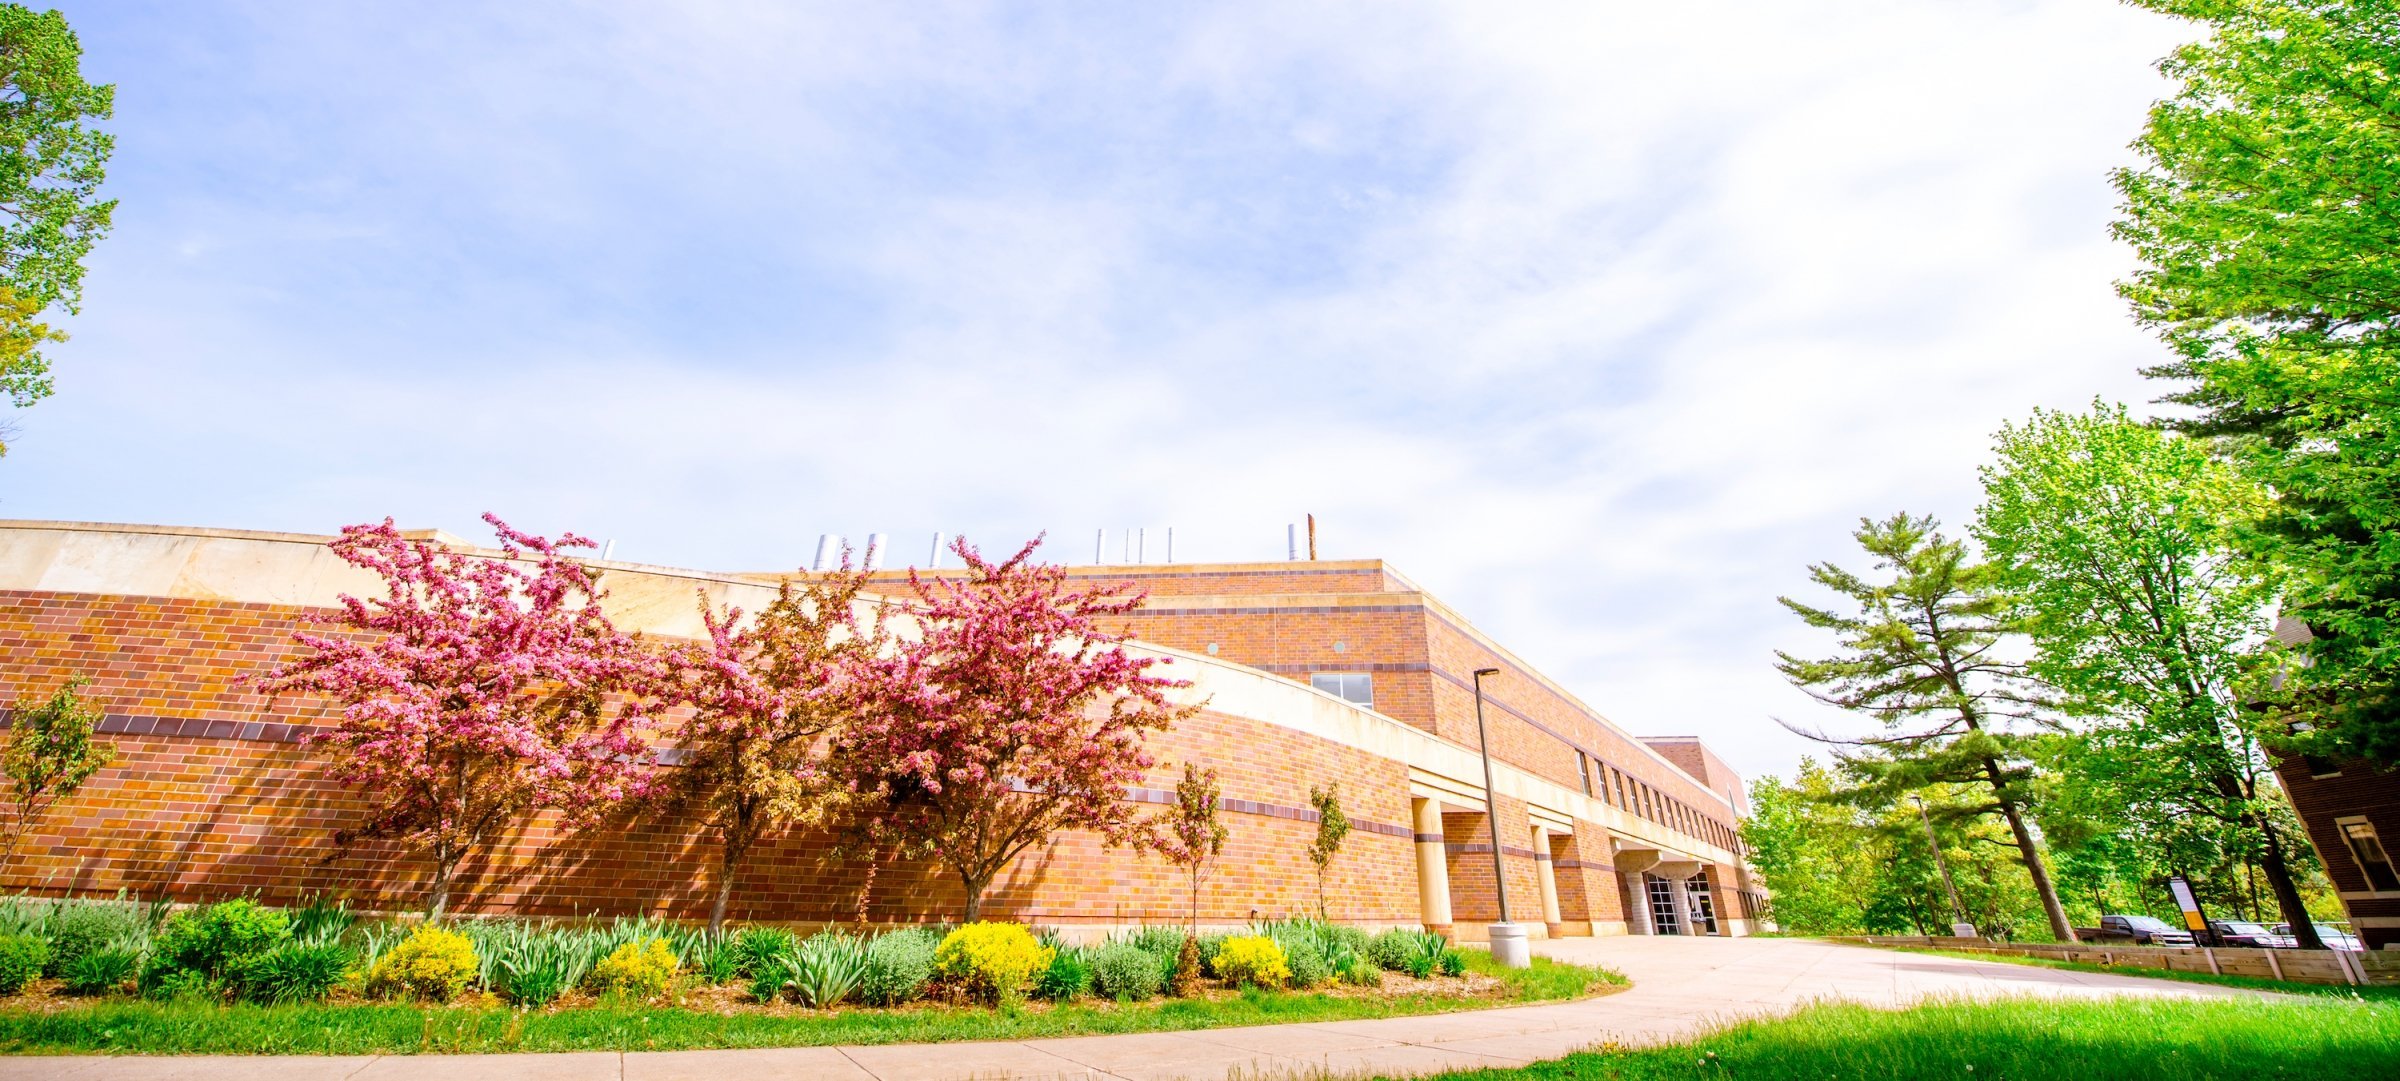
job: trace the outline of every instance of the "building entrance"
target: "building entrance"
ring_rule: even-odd
[[[1644,880],[1647,888],[1652,924],[1652,933],[1663,935],[1680,935],[1684,933],[1672,892],[1674,885],[1671,881],[1654,875],[1644,874]]]

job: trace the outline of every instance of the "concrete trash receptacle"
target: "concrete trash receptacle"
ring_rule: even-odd
[[[1488,926],[1491,955],[1504,967],[1521,969],[1530,967],[1530,953],[1526,927],[1520,924],[1501,923]]]

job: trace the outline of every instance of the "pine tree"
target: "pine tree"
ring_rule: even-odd
[[[1854,536],[1891,580],[1877,585],[1828,562],[1810,566],[1812,580],[1854,603],[1854,614],[1819,608],[1783,596],[1779,601],[1811,626],[1838,634],[1842,652],[1825,660],[1806,660],[1778,650],[1778,668],[1790,681],[1820,701],[1872,717],[1884,727],[1883,734],[1848,740],[1802,730],[1802,734],[1836,746],[1835,755],[1857,782],[1845,797],[1881,806],[1932,784],[1979,785],[1989,796],[1962,813],[1999,816],[2006,822],[2058,941],[2076,941],[2026,815],[2039,778],[2029,753],[2027,727],[2038,723],[2042,701],[2023,664],[2007,658],[1999,648],[2017,629],[1993,568],[1972,561],[1964,545],[1940,535],[1935,520],[1903,513],[1880,522],[1864,520]]]

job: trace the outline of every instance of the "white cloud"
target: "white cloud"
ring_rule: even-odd
[[[74,10],[95,69],[120,83],[119,232],[102,247],[56,400],[22,415],[27,437],[0,469],[0,509],[10,514],[322,530],[370,515],[464,530],[487,507],[531,526],[615,537],[631,559],[760,568],[804,560],[817,532],[965,532],[995,545],[1046,527],[1079,559],[1095,526],[1174,525],[1185,558],[1274,558],[1285,522],[1316,511],[1332,556],[1382,555],[1635,732],[1703,734],[1746,771],[1784,770],[1802,746],[1766,718],[1822,716],[1771,672],[1772,647],[1813,648],[1772,598],[1802,588],[1805,562],[1846,558],[1855,518],[1909,507],[1963,520],[1987,432],[2033,406],[2151,395],[2132,372],[2155,352],[2108,290],[2126,259],[2106,241],[2107,181],[2159,86],[2147,66],[2181,31],[2105,4],[1947,3],[1213,7],[1178,22],[1135,8],[531,5],[375,16],[346,8]]]

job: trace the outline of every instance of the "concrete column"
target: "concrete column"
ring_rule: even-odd
[[[1453,930],[1444,832],[1440,804],[1432,799],[1412,798],[1412,814],[1417,856],[1421,920],[1427,929],[1447,934]]]
[[[1685,879],[1678,877],[1669,877],[1667,881],[1680,932],[1685,935],[1702,935],[1702,930],[1695,922]]]
[[[1548,937],[1556,938],[1563,933],[1563,925],[1549,831],[1545,825],[1535,824],[1530,828],[1542,917]]]
[[[1627,913],[1630,934],[1654,935],[1658,933],[1654,925],[1645,875],[1640,872],[1624,872],[1622,876],[1632,899],[1632,910]]]

